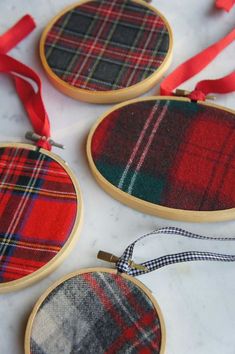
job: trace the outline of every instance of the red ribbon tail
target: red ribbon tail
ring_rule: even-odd
[[[13,48],[22,40],[33,31],[36,26],[36,25],[33,19],[30,15],[25,15],[13,26],[5,33],[4,34],[0,36],[0,53],[5,54]]]
[[[9,50],[13,48],[35,28],[35,23],[33,19],[30,15],[26,15],[20,20],[4,34],[0,38],[0,73],[4,73],[10,75],[14,80],[17,93],[23,104],[36,134],[40,137],[37,145],[46,149],[51,150],[50,135],[50,125],[48,116],[43,103],[41,88],[41,82],[40,78],[35,71],[22,63],[6,54]],[[36,85],[36,90],[34,89],[34,85]]]
[[[235,3],[235,0],[217,0],[216,2],[216,6],[219,10],[220,9],[224,10],[228,12],[231,10]]]

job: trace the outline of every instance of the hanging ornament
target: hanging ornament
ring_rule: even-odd
[[[106,252],[99,252],[98,258],[114,263],[116,269],[100,268],[84,269],[65,276],[50,287],[39,299],[35,305],[28,321],[25,338],[25,354],[53,354],[64,353],[117,354],[121,353],[164,354],[166,337],[164,321],[160,308],[152,294],[135,276],[142,275],[168,265],[177,263],[193,261],[212,261],[235,262],[235,255],[226,255],[208,252],[200,252],[194,251],[168,255],[139,264],[135,263],[133,256],[134,246],[146,237],[164,235],[188,237],[201,240],[234,241],[234,238],[213,238],[201,236],[173,227],[167,227],[143,236],[128,246],[120,258]]]
[[[88,160],[93,174],[103,189],[120,201],[143,212],[170,219],[197,222],[221,221],[235,219],[235,194],[234,190],[235,174],[233,166],[235,162],[235,112],[230,109],[206,102],[206,100],[211,98],[210,93],[227,93],[235,91],[235,71],[224,78],[213,80],[205,80],[198,83],[192,92],[176,88],[199,72],[205,67],[227,46],[235,39],[235,29],[224,38],[181,65],[164,80],[161,85],[161,96],[140,98],[117,105],[104,114],[92,128],[88,137],[87,148]]]
[[[56,268],[68,254],[77,238],[77,234],[80,229],[82,214],[82,206],[81,195],[77,180],[65,161],[50,151],[52,146],[63,147],[52,139],[50,133],[50,123],[42,100],[41,89],[41,81],[39,77],[33,70],[5,53],[13,47],[30,32],[36,27],[30,16],[25,16],[19,22],[0,38],[0,72],[9,75],[13,78],[17,92],[27,112],[34,131],[26,134],[27,138],[35,142],[35,145],[10,142],[0,144],[0,293],[15,290],[29,285],[45,276]]]
[[[141,0],[94,0],[90,1],[82,1],[65,9],[51,21],[43,32],[40,43],[40,53],[42,64],[49,78],[56,87],[65,94],[77,99],[95,103],[108,103],[124,101],[142,94],[154,86],[170,65],[172,53],[172,31],[167,21],[161,13],[152,6]]]

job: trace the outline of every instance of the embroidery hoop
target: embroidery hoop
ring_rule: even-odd
[[[203,241],[213,240],[218,242],[231,241],[235,240],[233,237],[211,237],[195,234],[185,230],[175,227],[164,227],[153,231],[141,236],[127,246],[121,257],[102,251],[98,253],[97,258],[110,263],[115,263],[116,269],[102,268],[90,268],[80,270],[65,276],[50,287],[39,299],[34,307],[27,324],[25,336],[25,354],[30,354],[30,347],[31,335],[35,318],[43,302],[54,289],[67,280],[73,278],[74,276],[81,275],[88,273],[104,272],[117,275],[126,279],[132,282],[140,288],[148,297],[156,311],[160,326],[161,332],[161,341],[160,354],[164,353],[166,338],[166,333],[164,321],[160,308],[155,299],[147,288],[134,277],[137,276],[146,274],[164,267],[170,265],[187,262],[207,261],[226,262],[235,262],[235,254],[224,254],[205,251],[188,251],[177,253],[172,253],[157,257],[138,264],[134,262],[134,249],[137,243],[142,243],[144,239],[154,236],[156,237],[163,236],[180,237],[193,239]],[[53,312],[55,312],[57,308],[57,304],[61,302],[59,301],[53,303]],[[45,319],[41,317],[37,325],[44,324]],[[40,341],[39,345],[43,344],[43,340],[41,335]],[[113,296],[112,293],[108,295],[106,296]],[[37,332],[41,329],[38,326]],[[66,293],[67,295],[68,288],[66,288]],[[45,347],[45,353],[47,350]],[[90,298],[88,294],[86,295]],[[57,335],[59,334],[55,331]]]
[[[98,183],[102,188],[103,190],[122,203],[141,212],[164,218],[178,221],[195,222],[214,222],[232,220],[235,216],[235,208],[216,211],[196,211],[180,209],[176,209],[155,204],[141,199],[127,193],[115,186],[102,175],[96,166],[92,154],[92,150],[91,148],[93,136],[95,133],[97,128],[110,114],[118,109],[132,104],[137,102],[156,101],[158,100],[163,101],[171,100],[185,102],[191,102],[189,98],[166,96],[151,96],[143,98],[136,99],[116,105],[99,118],[97,122],[92,127],[89,133],[87,143],[87,156],[89,165],[93,175]],[[212,107],[231,113],[235,115],[235,111],[208,102],[198,101],[197,103],[204,106]]]
[[[166,101],[168,100],[184,102],[190,102],[194,100],[200,105],[217,109],[235,115],[235,111],[227,108],[206,102],[202,100],[205,95],[196,89],[191,93],[182,94],[183,97],[178,96],[173,93],[169,97],[170,88],[167,93],[163,92],[163,96],[155,96],[136,99],[116,105],[102,116],[98,120],[92,127],[89,133],[87,143],[87,157],[92,173],[96,180],[105,191],[113,197],[123,203],[142,212],[160,217],[179,221],[194,222],[214,222],[232,220],[235,216],[235,208],[211,211],[203,211],[179,209],[163,206],[149,202],[131,195],[115,186],[106,179],[99,171],[95,164],[92,154],[92,140],[98,126],[113,112],[123,107],[128,106],[134,103],[152,101]],[[211,46],[200,53],[197,56],[190,59],[175,70],[169,77],[164,80],[166,87],[170,86],[170,78],[172,81],[175,88],[182,82],[186,81],[185,77],[186,75],[188,79],[204,68],[215,56],[219,54],[221,50],[232,42],[235,36],[235,31],[232,31],[231,33],[217,43]],[[210,47],[216,48],[217,53],[214,52],[208,56],[207,63],[199,64],[201,65],[200,69],[195,69],[193,74],[186,68],[186,63],[190,64],[188,69],[192,66],[194,60],[202,59],[204,52],[210,52]],[[219,91],[215,91],[221,93],[231,92],[232,90],[229,84],[227,89],[223,88]],[[214,82],[223,82],[231,78],[231,74],[222,79],[214,80]],[[213,80],[203,80],[198,85],[206,83],[213,84]],[[196,99],[189,96],[194,94],[199,96]],[[175,73],[180,71],[182,67],[182,71],[177,76]]]
[[[52,159],[61,165],[71,179],[73,185],[76,192],[78,205],[77,212],[73,227],[71,231],[70,235],[59,252],[50,261],[40,268],[34,272],[30,274],[9,282],[0,283],[0,293],[4,293],[12,291],[16,291],[22,288],[27,287],[45,277],[56,269],[65,259],[74,247],[77,241],[79,235],[81,231],[83,215],[83,205],[79,185],[77,180],[74,174],[67,165],[62,158],[51,152],[44,149],[40,149],[40,153],[44,154]],[[33,145],[24,143],[4,143],[0,142],[0,148],[10,147],[17,148],[21,148],[36,151],[37,147]]]
[[[48,64],[45,54],[44,48],[47,35],[54,23],[67,12],[76,7],[91,1],[92,0],[83,0],[79,2],[67,7],[51,20],[44,30],[40,39],[39,50],[42,65],[49,79],[56,88],[66,95],[76,99],[92,103],[112,103],[119,102],[133,98],[142,94],[151,89],[160,79],[169,67],[171,62],[173,46],[173,37],[172,30],[166,18],[155,8],[143,0],[132,0],[132,2],[145,6],[161,17],[169,33],[169,48],[164,60],[157,70],[147,78],[131,86],[125,88],[107,91],[90,91],[85,89],[77,88],[67,83],[58,77],[52,70]]]
[[[15,291],[28,286],[37,281],[38,281],[53,271],[62,263],[74,246],[81,229],[83,213],[83,204],[79,184],[74,174],[65,161],[54,153],[39,146],[25,143],[9,142],[0,142],[0,148],[19,148],[30,151],[38,151],[39,153],[47,156],[61,166],[69,177],[74,188],[76,195],[77,205],[78,205],[72,229],[68,238],[57,254],[46,263],[35,271],[27,275],[11,281],[0,283],[0,293],[5,293],[11,291]],[[9,32],[10,41],[6,40],[6,47],[11,44],[11,38],[14,31],[17,31],[17,35],[15,41],[18,42],[22,39],[34,29],[35,25],[31,17],[26,15],[14,26],[5,34],[6,39]],[[19,61],[14,62],[22,65]],[[11,56],[7,58],[11,61]],[[43,140],[41,145],[44,145]],[[36,73],[33,74],[37,77]]]
[[[81,270],[71,273],[63,277],[57,281],[44,292],[40,297],[36,303],[28,320],[25,335],[25,343],[24,341],[25,354],[31,354],[30,347],[30,342],[33,324],[38,311],[40,307],[43,302],[54,289],[67,280],[74,277],[87,273],[101,272],[106,273],[113,274],[117,274],[117,271],[115,269],[98,267],[96,268],[85,268]],[[145,295],[149,298],[158,316],[160,324],[161,332],[161,346],[159,354],[163,354],[165,352],[166,334],[165,325],[161,310],[156,300],[153,296],[148,288],[141,282],[133,277],[123,273],[120,276],[130,281],[139,288],[139,290],[143,291]]]

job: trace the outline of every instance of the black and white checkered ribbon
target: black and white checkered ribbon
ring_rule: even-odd
[[[227,241],[235,241],[235,238],[212,237],[202,236],[189,232],[179,228],[173,227],[165,227],[144,235],[139,238],[127,247],[123,254],[119,259],[116,264],[117,270],[122,273],[126,273],[132,276],[136,276],[147,273],[168,265],[178,263],[193,261],[212,261],[231,262],[235,262],[235,255],[230,255],[208,252],[204,252],[192,251],[179,253],[175,254],[167,255],[139,264],[141,269],[137,269],[135,264],[132,259],[133,255],[134,248],[137,243],[147,237],[153,235],[167,235],[180,236],[202,240]]]

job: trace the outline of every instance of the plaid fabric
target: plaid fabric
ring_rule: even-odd
[[[157,70],[164,60],[169,48],[169,34],[165,24],[161,17],[147,7],[128,0],[103,0],[99,1],[90,1],[74,8],[58,19],[48,32],[45,43],[45,54],[48,64],[53,72],[64,81],[72,86],[88,90],[99,91],[115,90],[131,86],[147,78]]]
[[[151,301],[138,286],[120,276],[102,272],[93,272],[76,276],[66,281],[53,290],[41,305],[34,320],[31,336],[31,354],[57,354],[61,353],[92,354],[122,354],[126,353],[135,354],[159,354],[161,345],[161,330],[158,315]]]
[[[139,102],[127,105],[111,113],[100,123],[93,136],[91,150],[92,156],[97,169],[104,177],[116,187],[127,193],[145,201],[172,208],[203,211],[221,210],[235,207],[235,120],[233,114],[222,110],[194,103],[180,101],[152,100]]]
[[[42,267],[57,255],[69,237],[75,221],[77,209],[77,199],[75,190],[72,181],[61,165],[51,158],[38,151],[32,151],[27,149],[6,147],[7,148],[0,148],[0,283],[9,282],[21,278],[30,274]]]

